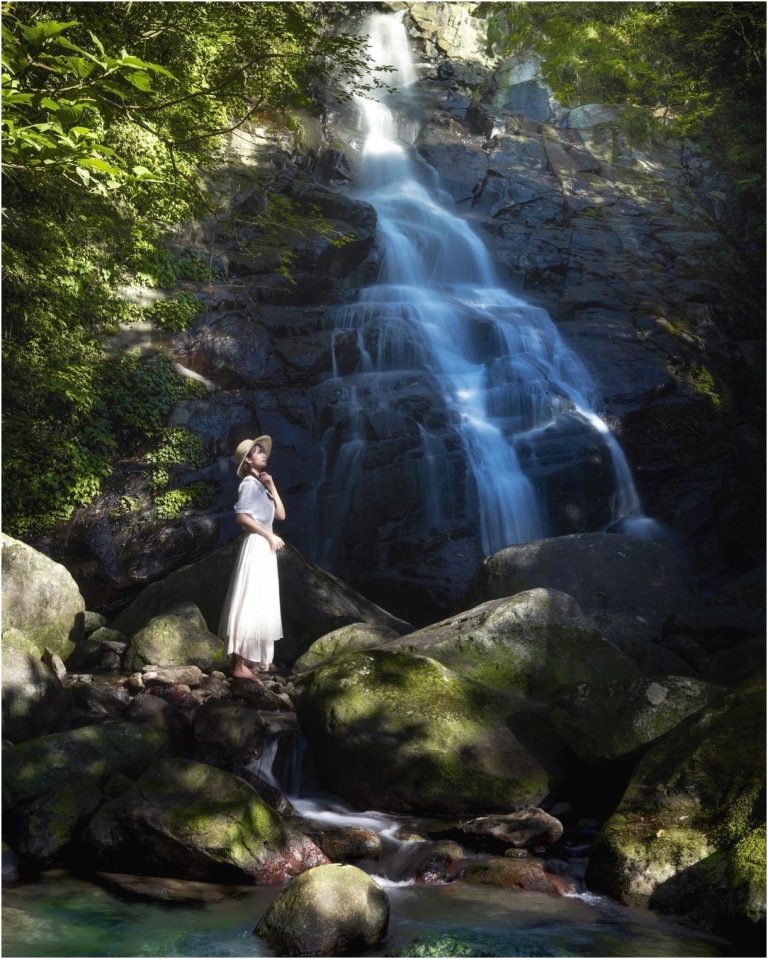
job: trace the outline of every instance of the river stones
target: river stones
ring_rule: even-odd
[[[491,857],[480,860],[466,860],[462,872],[462,880],[468,883],[513,888],[535,892],[562,894],[568,894],[576,891],[573,882],[568,878],[547,872],[543,861],[530,857],[521,858]]]
[[[372,830],[359,826],[342,826],[338,827],[328,826],[307,826],[303,831],[318,845],[332,862],[347,862],[364,859],[376,859],[382,854],[382,843],[380,837]]]
[[[485,560],[475,585],[477,599],[490,599],[509,596],[538,587],[561,591],[573,597],[582,609],[633,613],[658,629],[675,610],[690,606],[696,597],[674,550],[658,543],[612,533],[583,533],[532,541],[503,549]]]
[[[519,691],[535,698],[546,699],[561,687],[579,682],[607,679],[632,679],[641,675],[636,666],[596,631],[573,598],[556,590],[539,588],[488,602],[436,624],[390,642],[389,647],[398,647],[433,657],[456,672],[495,688]]]
[[[263,883],[280,882],[328,859],[307,837],[284,825],[279,816],[261,799],[256,791],[241,778],[212,766],[183,759],[169,759],[158,762],[146,770],[132,789],[102,806],[89,825],[85,838],[92,860],[102,870],[230,883],[256,882]]]
[[[566,689],[552,702],[549,715],[552,725],[579,757],[590,761],[610,760],[632,753],[660,738],[689,716],[701,710],[724,691],[720,688],[689,677],[659,676],[652,679],[618,680],[603,683],[581,684]]]
[[[605,824],[592,851],[586,877],[589,887],[629,903],[671,912],[733,936],[764,943],[765,891],[765,685],[762,678],[748,681],[674,730],[643,757],[616,811]]]
[[[563,826],[558,819],[536,806],[509,814],[479,817],[469,821],[458,823],[448,829],[430,832],[432,836],[456,839],[475,849],[503,854],[509,847],[514,849],[551,846],[563,836]]]
[[[56,728],[66,710],[67,698],[60,680],[54,671],[43,663],[40,658],[41,654],[28,636],[17,629],[12,628],[4,630],[2,637],[2,716],[4,737],[16,743],[32,739]]]
[[[505,709],[491,691],[450,671],[437,661],[397,649],[350,653],[311,672],[297,708],[300,725],[310,745],[320,773],[330,789],[360,808],[456,814],[500,808],[517,808],[538,803],[549,792],[548,776],[536,760],[522,747],[505,723]]]
[[[295,672],[303,672],[313,668],[343,653],[380,646],[399,634],[390,627],[362,622],[348,625],[332,631],[316,640],[294,665]]]
[[[154,617],[141,629],[131,637],[126,655],[126,668],[139,669],[149,664],[163,668],[184,666],[191,664],[207,671],[224,663],[224,648],[220,639],[208,631],[203,615],[194,603],[186,602],[176,606],[170,611]]]
[[[85,604],[75,581],[66,568],[26,544],[2,533],[2,589],[3,623],[5,629],[17,629],[24,633],[41,657],[47,647],[65,659],[83,635]]]
[[[311,869],[292,881],[276,898],[254,930],[256,934],[265,939],[278,955],[309,956],[357,955],[381,941],[386,936],[390,909],[387,894],[373,879],[359,869],[350,865],[330,864]]]

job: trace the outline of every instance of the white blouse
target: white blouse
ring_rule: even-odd
[[[245,513],[249,515],[259,524],[271,530],[275,513],[275,504],[270,495],[262,483],[252,475],[248,475],[241,481],[238,492],[238,499],[234,507],[235,513]]]

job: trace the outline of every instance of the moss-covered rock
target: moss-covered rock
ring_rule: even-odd
[[[101,802],[102,794],[98,784],[92,777],[79,775],[74,770],[71,777],[21,810],[11,827],[19,855],[23,862],[34,869],[43,869],[65,864],[89,819]]]
[[[468,860],[463,871],[463,880],[468,883],[521,889],[536,892],[567,894],[574,892],[574,883],[565,877],[547,872],[543,861],[532,857],[521,858],[491,857],[480,860]]]
[[[205,764],[179,759],[167,759],[154,764],[121,796],[105,804],[91,821],[84,840],[98,868],[123,872],[230,883],[255,882],[280,882],[318,864],[327,862],[327,858],[308,838],[284,825],[280,818],[242,778]]]
[[[307,671],[346,652],[377,647],[396,637],[398,633],[389,627],[383,625],[364,623],[354,623],[332,631],[316,640],[304,654],[294,663],[294,671],[299,672]]]
[[[550,711],[550,721],[556,730],[578,755],[587,760],[609,760],[632,753],[660,738],[689,716],[703,708],[723,693],[722,689],[689,677],[660,676],[653,679],[619,680],[601,683],[579,684],[565,690],[553,701]]]
[[[448,670],[437,661],[397,649],[350,653],[312,672],[298,704],[298,717],[324,779],[333,790],[361,808],[457,813],[517,808],[536,804],[548,793],[548,777],[540,765],[521,745],[506,725],[506,706],[497,694]]]
[[[193,732],[203,755],[218,764],[229,766],[233,764],[244,763],[258,755],[261,749],[266,732],[265,722],[258,711],[240,702],[211,698],[198,710],[193,721]]]
[[[209,632],[204,617],[196,605],[192,603],[182,603],[168,612],[154,617],[140,630],[131,637],[125,660],[127,669],[140,669],[145,665],[151,664],[163,667],[185,666],[191,664],[205,670],[224,664],[225,652],[222,641],[216,636]]]
[[[268,942],[277,954],[291,956],[321,956],[358,955],[382,940],[386,935],[389,918],[389,902],[387,894],[374,880],[361,870],[351,865],[330,864],[311,869],[291,882],[276,898],[254,931]]]
[[[166,738],[162,733],[149,727],[123,723],[112,723],[104,725],[84,727],[61,733],[53,734],[3,750],[2,759],[2,777],[3,803],[8,809],[27,805],[50,792],[61,788],[76,775],[83,775],[100,784],[117,772],[132,777],[138,776],[148,764],[166,749]]]
[[[593,849],[587,873],[589,887],[625,901],[683,915],[700,924],[731,935],[762,940],[765,909],[765,685],[762,679],[746,682],[712,706],[682,724],[647,753],[638,766],[618,808],[605,825]]]
[[[41,656],[47,647],[63,658],[67,657],[83,634],[85,603],[73,578],[66,568],[24,543],[2,534],[2,586],[3,624],[5,629],[17,629],[25,634]]]
[[[2,633],[2,716],[4,737],[15,743],[23,742],[37,737],[56,728],[66,708],[66,695],[58,676],[42,662],[36,644],[18,629],[10,628]]]
[[[392,641],[389,645],[432,657],[456,672],[495,688],[518,691],[536,698],[546,699],[564,685],[613,679],[632,679],[641,676],[637,667],[598,633],[572,597],[551,589],[534,589],[510,597],[491,601],[438,623]]]

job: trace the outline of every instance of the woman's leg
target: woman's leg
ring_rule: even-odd
[[[238,654],[233,653],[231,659],[232,676],[234,678],[251,680],[257,682],[262,682],[248,666],[246,660]]]

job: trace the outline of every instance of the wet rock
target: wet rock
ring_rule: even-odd
[[[480,817],[467,822],[459,823],[449,829],[430,833],[436,837],[452,838],[481,851],[504,853],[509,847],[520,848],[549,847],[558,841],[563,835],[563,827],[560,821],[536,806],[509,814]]]
[[[243,764],[260,753],[265,735],[265,722],[256,710],[245,705],[231,700],[218,700],[214,698],[207,701],[196,713],[193,725],[194,735],[204,755],[208,760],[218,764]]]
[[[380,837],[371,830],[360,826],[326,827],[319,828],[315,826],[308,825],[303,830],[322,850],[332,862],[351,862],[363,859],[377,859],[382,854],[382,843]]]
[[[2,842],[2,883],[3,887],[19,882],[21,877],[18,859],[15,853],[6,842]]]
[[[256,709],[265,710],[293,709],[292,705],[289,700],[288,704],[279,696],[270,690],[265,684],[243,679],[233,679],[231,686],[232,695],[248,704]]]
[[[696,679],[670,676],[589,684],[579,684],[563,691],[551,704],[550,717],[553,726],[579,756],[590,761],[614,759],[634,752],[660,738],[688,717],[703,709],[722,694],[722,689]]]
[[[130,874],[106,872],[95,872],[92,878],[109,889],[136,899],[164,903],[176,903],[188,905],[202,905],[222,903],[247,896],[252,893],[253,887],[249,885],[237,886],[164,877],[135,876]]]
[[[506,857],[500,858],[491,858],[480,860],[465,860],[462,877],[463,881],[468,883],[513,888],[536,892],[553,893],[563,895],[576,891],[573,882],[566,878],[546,871],[543,861],[528,857],[522,859]]]
[[[602,830],[593,849],[586,877],[590,888],[630,903],[670,912],[738,938],[742,943],[762,941],[765,912],[765,822],[764,784],[765,762],[765,687],[763,678],[746,682],[665,737],[642,758],[619,805]]]
[[[203,679],[201,683],[201,688],[216,698],[224,699],[231,697],[232,693],[229,684],[222,678],[218,678],[213,675]],[[223,673],[218,675],[223,677]]]
[[[354,623],[332,631],[316,640],[310,647],[296,662],[293,668],[298,673],[311,669],[343,653],[380,646],[390,639],[397,637],[398,633],[389,627],[365,623]]]
[[[459,876],[465,857],[465,851],[461,845],[449,840],[431,841],[418,837],[407,846],[400,849],[392,862],[388,864],[388,874],[397,881],[414,880],[419,883],[428,884],[453,880]]]
[[[328,787],[358,807],[454,814],[504,807],[513,808],[539,802],[549,790],[547,777],[541,766],[520,744],[503,721],[507,706],[495,700],[491,691],[448,670],[437,661],[398,650],[373,650],[348,654],[311,672],[297,706],[299,722]]]
[[[670,614],[690,604],[694,594],[675,552],[669,548],[650,541],[609,533],[585,533],[535,541],[506,548],[486,559],[476,584],[477,595],[489,599],[511,595],[538,587],[561,591],[573,597],[587,615],[591,609],[625,612],[641,616],[655,627],[660,627]]]
[[[71,704],[68,713],[68,725],[71,727],[118,720],[124,712],[129,700],[128,694],[120,687],[115,687],[97,680],[85,683],[74,682],[69,688],[69,692]]]
[[[37,645],[17,628],[4,629],[2,640],[2,715],[4,735],[17,743],[32,739],[56,728],[61,720],[66,707],[66,697],[60,680],[55,673],[41,661]]]
[[[633,678],[639,675],[638,668],[596,631],[573,598],[553,589],[532,589],[508,598],[491,601],[429,627],[391,641],[387,648],[403,647],[411,652],[433,657],[455,671],[492,687],[518,690],[536,698],[546,698],[560,687],[582,681],[613,678]]]
[[[252,786],[263,800],[280,816],[284,818],[291,818],[297,815],[291,802],[280,789],[262,779],[252,767],[234,766],[233,772]],[[308,835],[307,831],[299,829],[301,833]]]
[[[193,603],[188,602],[177,605],[169,612],[156,616],[131,637],[126,659],[127,668],[137,669],[146,664],[153,664],[164,668],[192,664],[206,670],[224,661],[224,652],[222,642],[207,629],[206,623],[200,611]]]
[[[200,686],[203,675],[201,670],[196,666],[181,666],[160,668],[156,671],[143,673],[143,681],[145,686],[182,684],[192,688]]]
[[[63,865],[76,854],[76,847],[86,824],[101,802],[102,796],[101,790],[94,778],[73,770],[69,778],[55,789],[34,800],[19,811],[11,829],[17,850],[23,862],[31,868],[37,870]]]
[[[131,722],[153,727],[166,736],[173,752],[178,752],[193,744],[190,733],[190,719],[186,714],[161,697],[143,692],[135,696],[126,709],[125,718]]]
[[[327,859],[309,839],[286,826],[260,798],[253,788],[240,778],[211,766],[182,759],[172,759],[153,764],[140,778],[132,789],[101,807],[89,826],[84,840],[95,864],[103,870],[229,883],[256,882],[260,883],[281,882]]]
[[[46,647],[65,659],[73,649],[76,642],[83,637],[85,603],[73,578],[66,568],[24,543],[3,533],[2,538],[2,586],[3,628],[20,630],[37,651],[38,658],[43,655]]]
[[[108,622],[106,617],[92,610],[87,610],[84,612],[83,633],[84,637],[87,638],[98,629],[102,627],[106,627]]]
[[[331,864],[309,870],[291,882],[276,898],[254,931],[269,943],[276,953],[291,956],[311,955],[320,956],[357,955],[380,942],[386,935],[389,918],[389,902],[386,892],[370,877],[354,866]]]

